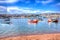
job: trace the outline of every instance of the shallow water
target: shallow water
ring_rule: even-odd
[[[36,24],[28,24],[28,18],[21,18],[19,19],[12,19],[9,21],[13,24],[6,24],[4,23],[4,19],[0,19],[0,37],[10,36],[13,35],[11,36],[18,35],[22,35],[35,34],[45,33],[49,33],[60,32],[60,22],[56,23],[49,23],[48,24],[47,19],[43,19],[45,20],[39,22]]]

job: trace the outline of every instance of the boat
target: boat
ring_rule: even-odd
[[[32,19],[34,20],[28,20],[28,24],[29,23],[37,24],[38,22],[38,20],[36,19]]]
[[[52,20],[50,19],[48,19],[48,22],[52,22]]]
[[[11,18],[5,18],[4,21],[5,24],[11,24],[10,19]]]
[[[53,22],[58,23],[58,20],[56,19],[52,19]]]
[[[51,22],[58,23],[58,19],[48,19],[48,22]]]

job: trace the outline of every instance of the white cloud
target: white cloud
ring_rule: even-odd
[[[43,13],[60,13],[60,11],[47,11],[49,10],[42,12]]]
[[[53,0],[45,0],[47,1],[41,0],[43,1],[39,0],[35,0],[37,4],[38,3],[47,4],[53,2]]]
[[[0,14],[6,13],[7,12],[7,8],[4,6],[0,6]]]
[[[42,1],[42,4],[47,4],[53,2],[53,0],[49,0],[45,1]]]
[[[24,8],[12,7],[8,7],[7,10],[8,13],[12,14],[16,14],[17,12],[17,14],[28,13],[35,13],[33,14],[37,13],[35,14],[40,13],[60,13],[59,11],[53,11],[45,10],[47,11],[39,10],[33,10],[28,8]]]
[[[14,3],[20,1],[18,0],[0,0],[0,3]]]
[[[0,6],[0,12],[2,10],[6,10],[6,7],[4,6]]]
[[[17,14],[21,13],[19,14],[24,13],[40,13],[42,11],[38,10],[33,10],[29,8],[24,8],[12,7],[8,7],[7,10],[9,13],[19,13]]]

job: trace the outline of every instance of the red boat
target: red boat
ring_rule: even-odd
[[[48,22],[52,22],[52,20],[50,19],[48,19]]]
[[[37,24],[38,22],[38,20],[36,19],[32,20],[28,20],[29,23],[33,23]]]

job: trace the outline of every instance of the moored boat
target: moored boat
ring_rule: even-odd
[[[58,19],[48,19],[48,22],[51,22],[58,23]]]
[[[28,23],[33,23],[37,24],[38,22],[38,20],[36,19],[32,19],[34,20],[28,20]]]
[[[52,20],[50,19],[48,19],[48,22],[52,22]]]

